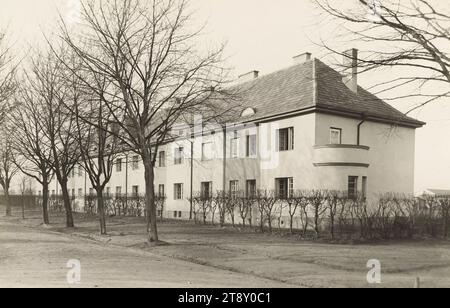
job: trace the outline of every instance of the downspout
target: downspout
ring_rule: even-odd
[[[223,129],[223,188],[223,195],[225,198],[226,194],[226,177],[227,151],[227,129],[225,126]]]
[[[366,114],[364,113],[362,113],[362,121],[358,124],[357,129],[357,145],[360,146],[361,144],[361,127],[366,121]]]

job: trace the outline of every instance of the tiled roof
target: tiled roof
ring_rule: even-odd
[[[243,109],[248,108],[254,108],[257,113],[241,120],[246,121],[257,121],[265,118],[279,116],[299,111],[336,112],[344,113],[350,116],[361,117],[363,113],[366,119],[383,121],[400,125],[419,127],[425,124],[407,116],[359,86],[357,94],[353,92],[343,83],[341,74],[317,59],[311,60],[267,75],[242,84],[238,86],[242,94]]]

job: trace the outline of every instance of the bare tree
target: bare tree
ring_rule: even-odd
[[[397,73],[390,75],[397,76],[375,85],[372,89],[376,94],[387,93],[393,90],[406,87],[409,91],[406,95],[391,94],[384,99],[401,99],[414,97],[421,101],[410,112],[425,105],[450,96],[450,51],[448,47],[450,42],[450,10],[448,4],[439,0],[414,0],[406,2],[393,0],[358,0],[358,4],[350,6],[342,5],[342,1],[332,0],[312,0],[326,13],[341,22],[341,26],[345,30],[342,36],[346,40],[357,41],[362,50],[358,65],[361,69],[361,73],[382,68],[395,68]],[[346,53],[338,52],[331,42],[321,44],[331,51],[346,57],[351,57]]]
[[[76,139],[78,143],[83,167],[88,176],[92,186],[96,190],[97,206],[97,213],[99,218],[100,228],[100,233],[103,235],[107,234],[104,195],[105,186],[110,182],[115,162],[120,150],[124,150],[115,134],[108,132],[113,131],[118,127],[109,127],[114,125],[114,118],[110,109],[106,107],[104,98],[109,85],[106,78],[96,74],[89,75],[89,70],[84,76],[84,80],[88,80],[92,84],[96,84],[97,91],[92,93],[89,88],[79,89],[84,92],[84,99],[76,99],[72,101],[73,105],[66,106],[74,112],[76,126]],[[71,82],[78,82],[76,79]]]
[[[4,127],[0,132],[1,135],[0,140],[0,185],[2,186],[5,198],[6,208],[6,216],[11,216],[10,191],[11,184],[12,180],[17,174],[19,170],[15,163],[14,152],[11,141],[13,137],[10,130],[8,130]]]
[[[10,99],[14,94],[17,87],[16,76],[17,66],[14,55],[8,45],[6,31],[1,29],[0,30],[0,121],[2,121],[12,106]]]
[[[230,199],[227,194],[222,191],[217,191],[215,195],[213,197],[213,202],[218,211],[219,217],[219,223],[222,228],[225,224],[226,215],[228,206],[228,202],[231,202]]]
[[[14,157],[16,166],[20,169],[21,172],[34,179],[42,185],[42,203],[43,223],[47,225],[50,223],[48,210],[49,192],[49,185],[52,179],[52,172],[51,163],[53,155],[49,146],[48,142],[45,142],[45,135],[43,131],[43,126],[41,108],[44,106],[27,79],[21,83],[24,85],[18,91],[16,97],[16,108],[8,115],[14,131],[14,137],[11,141],[15,153]]]
[[[41,121],[41,129],[44,135],[43,141],[50,148],[52,156],[47,162],[51,167],[54,174],[61,188],[62,195],[66,216],[66,226],[73,229],[74,225],[71,201],[67,185],[70,174],[80,158],[79,145],[76,132],[77,131],[76,118],[73,113],[67,109],[67,105],[76,104],[83,94],[77,82],[65,68],[60,60],[52,54],[40,54],[32,62],[32,70],[31,85],[36,94],[37,99],[41,101],[40,109],[38,114]],[[64,51],[59,52],[66,55]]]
[[[322,190],[313,190],[310,194],[310,205],[312,209],[314,218],[314,230],[317,236],[319,236],[320,232],[320,228],[323,217],[323,215],[326,211],[327,208],[326,208],[325,204],[327,200],[326,199],[327,192]]]
[[[197,49],[200,31],[192,30],[191,19],[186,0],[152,1],[133,0],[117,1],[97,1],[87,0],[82,2],[82,27],[86,30],[73,36],[62,23],[61,36],[81,60],[84,68],[107,78],[110,83],[110,93],[104,97],[106,107],[110,109],[114,117],[114,122],[120,129],[115,134],[121,141],[142,158],[145,170],[146,194],[146,210],[151,227],[148,237],[149,243],[158,243],[158,238],[154,183],[154,169],[159,146],[169,138],[171,129],[174,124],[186,118],[188,114],[197,113],[215,118],[229,114],[232,107],[223,103],[225,91],[220,90],[224,80],[221,65],[222,48],[204,53]],[[98,92],[96,85],[86,82],[93,92]],[[223,108],[218,108],[217,101],[222,102]],[[71,72],[84,80],[77,72]]]
[[[242,220],[242,225],[245,229],[247,220],[251,221],[251,213],[253,208],[254,196],[244,196],[244,193],[240,193],[241,197],[239,199],[238,208],[240,216]],[[250,225],[251,227],[251,223],[250,221]]]

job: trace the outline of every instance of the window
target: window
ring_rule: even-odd
[[[122,194],[122,187],[121,186],[117,186],[116,189],[116,196],[120,197]]]
[[[165,151],[161,151],[160,153],[159,151],[159,167],[166,167],[166,155]]]
[[[79,177],[82,177],[83,175],[83,170],[82,166],[79,166],[78,169],[78,173]]]
[[[238,133],[236,130],[234,133],[234,137],[230,142],[230,157],[233,158],[238,158],[239,156],[239,138]]]
[[[256,197],[256,180],[247,180],[246,190],[246,194],[247,198],[252,198]]]
[[[246,145],[246,156],[249,157],[255,157],[257,154],[257,136],[255,135],[249,135],[247,136]]]
[[[139,157],[140,156],[136,155],[132,157],[132,170],[138,170],[139,168]]]
[[[213,158],[212,151],[212,142],[202,143],[202,159],[203,161],[210,160]]]
[[[178,165],[183,164],[183,156],[184,148],[182,147],[178,147],[180,148],[175,149],[174,162],[175,165]]]
[[[111,189],[112,188],[108,187],[106,189],[106,196],[109,197],[111,196]]]
[[[132,194],[134,197],[138,197],[139,195],[139,186],[132,186]]]
[[[342,142],[342,129],[336,128],[330,128],[330,144],[334,145],[335,144],[341,144]]]
[[[83,189],[79,188],[81,189],[78,189],[78,196],[81,197],[83,196]]]
[[[174,184],[174,200],[182,200],[183,198],[183,184]]]
[[[210,198],[212,195],[212,182],[202,182],[201,185],[201,194],[202,198]]]
[[[349,198],[354,199],[357,197],[358,191],[358,177],[354,176],[349,176],[348,179],[348,196]]]
[[[160,198],[165,197],[165,185],[161,184],[162,185],[159,185],[158,195]]]
[[[117,159],[116,162],[116,172],[122,172],[122,159]]]
[[[180,210],[178,213],[178,217],[181,218],[182,218],[182,213]]]
[[[240,182],[232,180],[234,181],[230,181],[230,194],[232,198],[236,198],[238,195],[239,187],[239,183]]]
[[[294,127],[289,127],[291,128],[287,128],[278,130],[277,137],[278,138],[277,143],[277,147],[279,152],[285,151],[289,151],[294,149]]]
[[[276,193],[278,197],[278,198],[285,199],[289,198],[293,196],[293,178],[278,178],[280,179],[276,179]]]
[[[362,180],[362,197],[365,198],[367,197],[367,177],[363,177]]]

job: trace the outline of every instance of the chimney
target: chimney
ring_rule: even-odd
[[[245,74],[241,75],[238,77],[240,82],[244,82],[253,80],[258,78],[259,76],[259,71],[254,70],[250,72]]]
[[[306,52],[299,55],[293,57],[294,63],[296,65],[306,62],[310,60],[311,60],[312,54],[308,52]]]
[[[344,72],[343,81],[346,86],[352,91],[357,94],[358,88],[358,82],[357,78],[358,72],[358,50],[353,48],[345,52],[344,53],[344,59],[343,63],[344,67]]]

